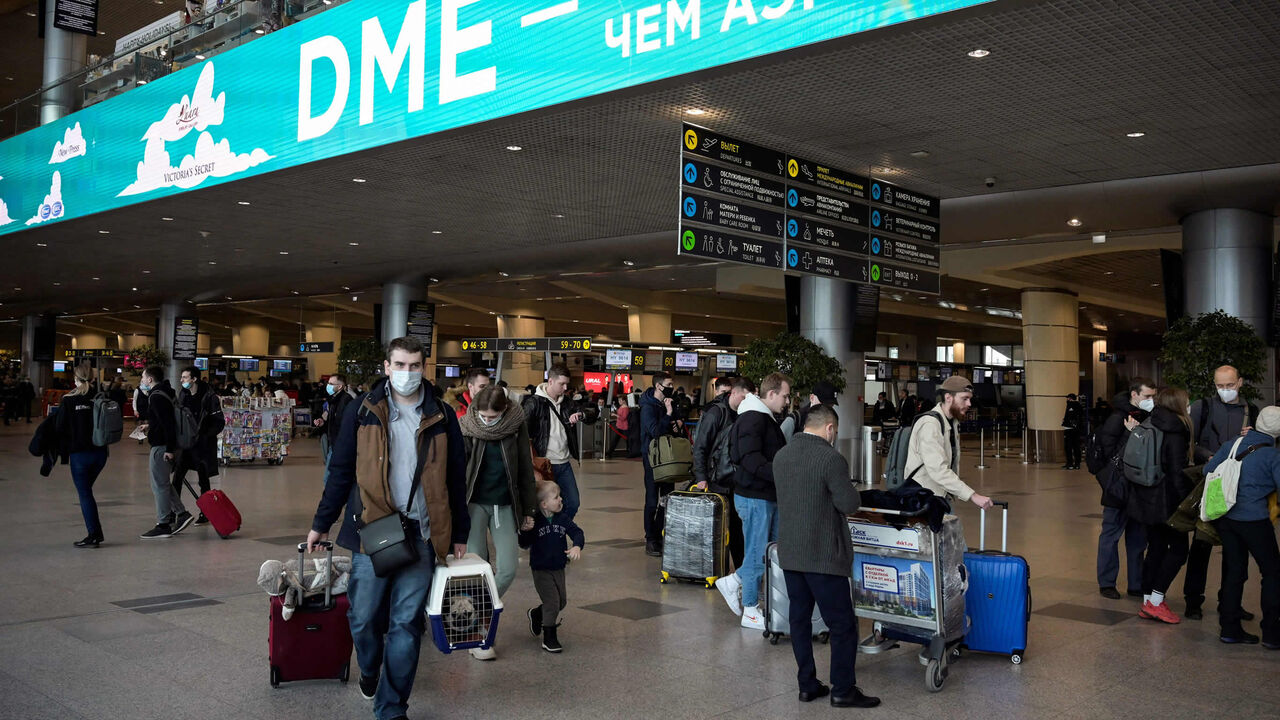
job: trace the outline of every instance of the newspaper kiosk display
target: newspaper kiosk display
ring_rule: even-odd
[[[253,462],[260,458],[272,465],[282,464],[287,455],[293,428],[293,399],[246,398],[226,399],[223,408],[226,425],[219,437],[218,454],[220,463],[227,466],[231,461]]]

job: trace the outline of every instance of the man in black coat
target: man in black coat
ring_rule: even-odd
[[[194,518],[186,509],[179,494],[172,485],[172,470],[181,450],[178,444],[175,410],[176,396],[161,367],[152,366],[144,370],[138,389],[147,397],[148,429],[148,441],[151,447],[149,465],[153,493],[156,503],[157,523],[155,527],[139,536],[144,539],[168,538],[181,532],[191,525]]]
[[[1062,469],[1078,470],[1081,462],[1081,439],[1085,424],[1084,409],[1077,399],[1076,394],[1067,394],[1067,401],[1062,424],[1064,428],[1064,445],[1066,457],[1066,463]]]
[[[205,493],[211,489],[210,478],[218,474],[217,441],[219,435],[225,426],[225,420],[219,398],[201,378],[199,368],[187,367],[180,374],[181,387],[177,393],[177,402],[194,415],[199,429],[195,445],[178,453],[172,481],[175,492],[181,495],[187,471],[193,470],[197,473],[200,492]],[[209,522],[201,512],[193,524],[203,525]]]
[[[733,505],[733,491],[731,478],[718,478],[718,465],[715,449],[721,435],[732,431],[732,426],[737,417],[737,410],[747,395],[754,392],[755,386],[748,378],[739,377],[717,379],[716,387],[718,394],[701,412],[693,442],[693,470],[696,486],[700,489],[718,493],[725,497],[728,518],[729,552],[735,568],[742,566],[744,550],[743,535],[741,521]]]
[[[1113,466],[1109,463],[1097,476],[1104,490],[1102,495],[1103,515],[1102,529],[1099,536],[1097,558],[1097,575],[1100,594],[1111,599],[1122,598],[1116,587],[1119,570],[1118,544],[1121,536],[1125,537],[1127,565],[1128,594],[1132,597],[1142,597],[1142,569],[1146,544],[1146,526],[1126,516],[1125,509],[1127,497],[1115,492],[1108,492],[1107,488],[1127,488],[1125,479],[1110,478]],[[1131,430],[1148,417],[1154,407],[1155,383],[1150,379],[1138,377],[1130,381],[1129,392],[1116,395],[1114,403],[1115,410],[1096,433],[1106,459],[1111,459],[1123,450]]]

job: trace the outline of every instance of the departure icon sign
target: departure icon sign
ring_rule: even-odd
[[[686,147],[690,150],[695,150],[698,145],[698,136],[695,130],[690,129],[686,131],[684,139]]]

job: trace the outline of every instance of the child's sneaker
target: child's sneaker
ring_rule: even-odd
[[[542,610],[541,605],[528,610],[527,615],[529,622],[529,627],[531,634],[535,637],[542,635]]]
[[[735,573],[717,579],[714,584],[716,588],[721,594],[731,610],[735,615],[739,616],[743,615],[743,609],[740,597],[741,582]]]
[[[551,653],[560,653],[563,649],[557,637],[557,629],[559,625],[542,626],[542,633],[543,637],[541,645],[544,650]]]
[[[765,624],[763,614],[758,606],[744,607],[742,611],[741,627],[760,630],[765,630]]]

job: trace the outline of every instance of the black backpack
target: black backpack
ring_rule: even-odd
[[[721,488],[732,489],[736,472],[738,468],[732,459],[732,434],[733,422],[730,415],[726,412],[713,440],[711,452],[712,468],[708,478],[709,485],[714,485]]]
[[[1099,430],[1091,433],[1086,443],[1085,460],[1088,471],[1092,474],[1096,475],[1106,468],[1110,459],[1106,455],[1099,437]]]

